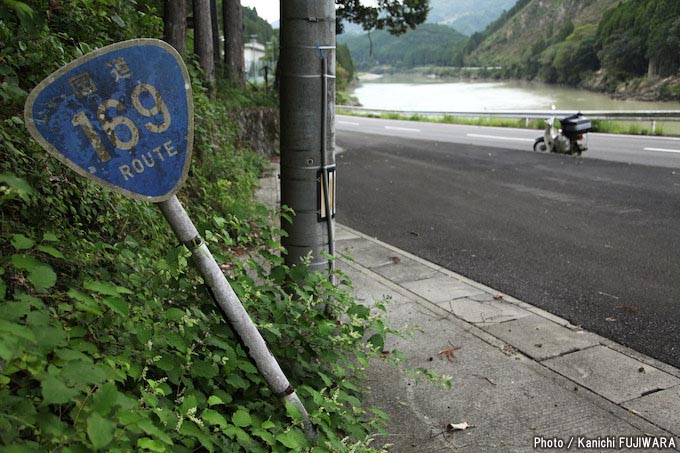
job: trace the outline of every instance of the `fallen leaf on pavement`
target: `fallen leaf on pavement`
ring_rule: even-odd
[[[453,361],[455,351],[461,348],[461,346],[452,346],[452,347],[441,350],[438,354],[439,354],[442,360],[445,356],[449,361]]]
[[[496,300],[500,300],[504,299],[504,295],[499,293],[500,294],[495,295],[494,298]]]
[[[627,305],[623,306],[620,306],[616,308],[626,312],[636,312],[640,311],[640,307],[639,306],[631,305]]]

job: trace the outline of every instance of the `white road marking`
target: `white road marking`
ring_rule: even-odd
[[[680,150],[674,149],[654,148],[648,147],[643,149],[646,151],[664,152],[671,153],[680,153]]]
[[[347,125],[356,126],[360,126],[360,124],[359,123],[346,121],[339,120],[338,123],[338,124]]]
[[[501,140],[520,141],[533,142],[536,140],[534,139],[526,138],[510,137],[498,136],[490,135],[476,134],[472,134],[468,133],[467,135],[468,137],[483,138]]]
[[[385,129],[392,130],[404,131],[411,132],[421,132],[421,129],[411,128],[397,127],[389,126],[385,126]]]

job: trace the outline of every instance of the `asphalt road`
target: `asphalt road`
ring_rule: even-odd
[[[368,121],[346,117],[337,117],[336,142],[344,151],[338,155],[338,221],[501,291],[563,317],[573,323],[680,368],[680,170],[680,141],[613,138],[591,134],[589,157],[579,158],[530,151],[537,131],[444,127],[429,133],[427,124]],[[490,136],[518,138],[505,141]],[[653,152],[644,148],[667,149]]]

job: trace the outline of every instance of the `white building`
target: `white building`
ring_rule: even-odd
[[[263,78],[259,71],[264,65],[263,59],[265,55],[265,46],[253,39],[249,42],[244,44],[244,58],[246,77],[249,80],[257,80]]]

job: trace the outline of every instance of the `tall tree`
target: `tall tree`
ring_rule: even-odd
[[[337,8],[336,12],[337,26],[337,33],[342,33],[342,20],[363,25],[364,30],[385,29],[396,35],[401,34],[417,26],[425,21],[430,8],[428,0],[376,0],[373,6],[364,5],[362,0],[337,0]]]
[[[187,7],[186,0],[165,0],[164,5],[164,40],[174,47],[181,54],[186,53],[187,17],[186,11]]]
[[[199,62],[205,73],[209,83],[214,83],[215,79],[215,69],[213,49],[212,26],[210,10],[210,0],[193,0],[194,26],[194,52],[198,55]]]
[[[225,50],[224,54],[225,70],[226,77],[241,87],[245,87],[245,72],[243,26],[243,15],[240,0],[223,0],[223,16],[224,46]]]
[[[215,67],[219,65],[221,57],[220,48],[218,11],[217,0],[210,0],[211,23],[213,43],[213,49]]]

